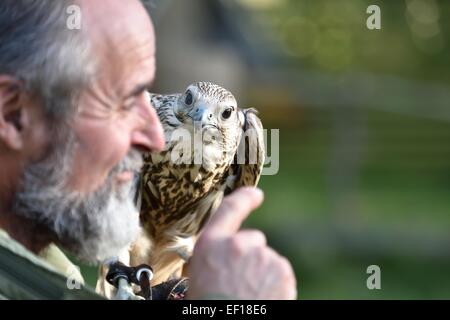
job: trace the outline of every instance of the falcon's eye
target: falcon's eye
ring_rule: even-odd
[[[193,96],[191,92],[189,90],[186,94],[185,100],[185,104],[189,106],[192,105],[193,101]]]
[[[224,119],[226,119],[230,118],[231,115],[234,110],[234,108],[233,107],[229,107],[225,109],[222,113],[222,118]]]

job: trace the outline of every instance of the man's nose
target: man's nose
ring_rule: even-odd
[[[134,131],[132,137],[132,145],[141,149],[144,148],[148,152],[159,152],[163,150],[165,146],[165,140],[163,128],[161,123],[157,115],[156,111],[150,103],[149,99],[142,105],[139,116],[141,117],[139,129]]]

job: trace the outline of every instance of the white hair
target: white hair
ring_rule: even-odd
[[[13,200],[13,212],[39,224],[43,225],[51,232],[55,234],[60,245],[75,254],[78,258],[87,262],[100,262],[113,257],[132,243],[140,233],[139,214],[132,197],[135,187],[132,182],[125,185],[116,185],[113,178],[115,174],[124,170],[138,172],[142,165],[142,156],[138,151],[132,150],[111,172],[103,186],[91,194],[85,195],[67,190],[66,182],[70,172],[74,139],[72,134],[70,140],[66,147],[62,147],[43,160],[29,166],[25,169],[19,190]]]

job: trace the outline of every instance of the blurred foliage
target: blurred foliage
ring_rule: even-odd
[[[446,82],[450,82],[450,67],[447,61],[450,51],[448,44],[450,28],[450,2],[443,0],[374,1],[366,0],[341,0],[337,1],[323,0],[308,1],[286,0],[270,1],[270,5],[257,6],[258,1],[249,2],[243,0],[242,2],[260,9],[254,18],[265,24],[270,24],[275,39],[279,42],[283,49],[300,67],[307,66],[330,72],[363,70],[378,73],[393,74],[423,79]],[[365,26],[367,17],[366,10],[370,4],[376,4],[381,8],[382,30],[369,32]]]
[[[446,123],[373,111],[366,113],[369,137],[363,161],[355,185],[348,189],[342,185],[346,205],[343,209],[337,206],[333,188],[330,184],[330,157],[333,141],[333,126],[331,113],[324,110],[306,109],[303,129],[281,129],[280,171],[276,176],[263,176],[260,186],[266,192],[265,204],[251,216],[246,225],[253,228],[260,228],[268,234],[269,243],[292,260],[299,280],[299,297],[307,299],[363,299],[450,298],[450,279],[446,270],[450,265],[448,231],[450,224],[450,147],[450,126]],[[371,291],[366,288],[366,267],[372,264],[380,265],[382,272],[382,291]]]

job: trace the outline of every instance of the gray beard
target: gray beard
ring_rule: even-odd
[[[126,249],[136,238],[140,233],[139,213],[133,201],[134,186],[133,182],[120,185],[114,184],[114,177],[118,172],[127,171],[139,172],[142,165],[142,155],[134,149],[112,170],[104,184],[96,191],[88,195],[82,195],[76,192],[68,191],[66,186],[71,167],[72,154],[75,144],[75,138],[71,134],[69,140],[61,149],[57,150],[43,160],[30,165],[25,169],[21,183],[21,189],[17,192],[13,203],[12,212],[44,226],[54,233],[58,239],[58,244],[72,253],[80,260],[90,263],[98,263],[117,256],[121,250]]]

